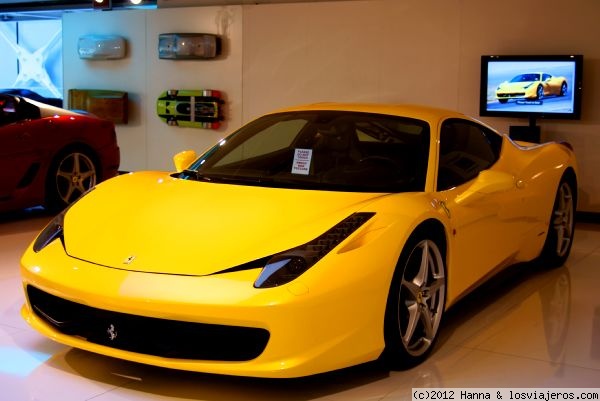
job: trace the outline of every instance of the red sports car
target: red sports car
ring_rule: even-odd
[[[98,182],[117,175],[120,161],[120,154],[113,123],[45,104],[16,95],[0,94],[0,212],[42,205],[50,209],[58,210],[65,207]]]

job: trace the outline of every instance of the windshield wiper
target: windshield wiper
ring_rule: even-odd
[[[199,171],[191,169],[184,169],[179,174],[179,178],[184,179],[191,179],[197,181],[202,181],[218,183],[225,183],[254,185],[269,184],[275,181],[271,178],[256,176],[230,175],[228,174],[204,174]]]
[[[231,183],[254,184],[260,184],[266,182],[272,181],[271,179],[267,179],[263,177],[253,176],[228,175],[227,175],[214,174],[209,176],[204,176],[206,180],[227,183]]]
[[[191,178],[197,181],[212,181],[212,179],[206,175],[202,175],[201,173],[196,170],[186,169],[185,169],[180,172],[180,176],[179,177],[183,179],[187,179]]]

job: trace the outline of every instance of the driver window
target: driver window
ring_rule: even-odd
[[[440,134],[440,142],[437,187],[438,191],[446,190],[462,184],[474,178],[483,170],[487,169],[496,162],[499,157],[502,140],[500,136],[484,127],[472,122],[456,119],[451,119],[443,123]]]

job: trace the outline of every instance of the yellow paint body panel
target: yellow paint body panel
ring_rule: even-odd
[[[576,169],[572,152],[557,144],[522,147],[505,138],[501,158],[493,167],[497,177],[514,176],[515,188],[498,187],[494,193],[469,200],[479,188],[471,181],[447,191],[436,192],[438,129],[445,118],[466,118],[460,114],[428,108],[390,106],[322,104],[293,109],[350,110],[409,116],[430,122],[431,131],[429,167],[425,192],[396,194],[300,190],[210,183],[180,180],[158,171],[122,175],[101,184],[70,208],[64,220],[65,242],[56,240],[36,254],[30,246],[20,262],[24,287],[34,286],[52,295],[96,308],[143,316],[191,322],[267,329],[271,335],[264,351],[255,359],[239,362],[173,359],[125,351],[97,344],[56,331],[34,313],[28,300],[21,314],[36,330],[59,342],[101,354],[164,367],[214,373],[266,377],[297,377],[333,370],[377,359],[384,348],[383,322],[390,282],[405,242],[418,225],[427,220],[438,220],[446,234],[447,308],[501,266],[535,258],[542,248],[558,183],[566,168]],[[297,279],[278,287],[259,289],[252,287],[262,268],[226,272],[222,271],[308,243],[355,212],[371,212],[375,215]]]

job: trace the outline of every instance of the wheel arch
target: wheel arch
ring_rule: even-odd
[[[579,196],[578,195],[578,187],[577,176],[575,171],[572,166],[570,166],[564,170],[562,177],[563,177],[571,184],[574,191],[575,201],[574,203],[576,207]]]
[[[575,224],[575,214],[577,207],[578,194],[576,173],[573,167],[569,166],[564,170],[559,179],[556,186],[556,195],[552,204],[548,217],[548,226],[545,237],[538,256],[534,259],[534,263],[539,266],[546,269],[556,268],[564,264],[568,258],[572,247]],[[562,188],[564,182],[570,187],[572,200],[571,203],[572,210],[567,211],[568,207],[562,208],[559,205],[559,196],[569,196],[563,194]]]
[[[409,238],[415,235],[423,235],[431,237],[435,240],[439,248],[442,253],[442,256],[446,259],[445,262],[447,262],[447,253],[448,241],[446,228],[442,222],[434,218],[430,218],[425,220],[415,227]]]
[[[447,229],[443,222],[433,217],[428,217],[414,226],[412,229],[408,229],[409,233],[404,238],[404,242],[400,244],[395,262],[396,264],[391,273],[390,280],[390,284],[406,249],[407,245],[416,237],[420,238],[427,237],[435,241],[439,248],[447,268],[448,256],[448,240]]]
[[[447,253],[448,244],[447,231],[443,222],[434,217],[430,217],[417,224],[407,237],[402,247],[388,291],[383,328],[385,347],[381,356],[383,361],[393,369],[404,369],[412,367],[424,360],[434,347],[436,342],[437,334],[435,334],[431,345],[421,353],[408,356],[410,352],[403,343],[402,336],[398,327],[399,322],[397,317],[400,313],[397,300],[399,283],[401,282],[404,268],[403,263],[409,256],[413,249],[421,240],[426,239],[434,241],[441,255],[446,283],[446,294],[447,292]],[[441,314],[445,311],[446,295],[444,296]],[[438,332],[440,321],[437,322],[435,331]]]
[[[408,237],[407,242],[414,236],[426,236],[434,240],[437,244],[444,262],[446,281],[446,296],[448,296],[449,290],[451,283],[451,256],[448,248],[449,248],[450,239],[448,233],[448,229],[443,222],[435,218],[430,217],[418,224]],[[448,305],[446,300],[445,308],[447,309]],[[399,262],[402,255],[401,253],[398,260]]]

